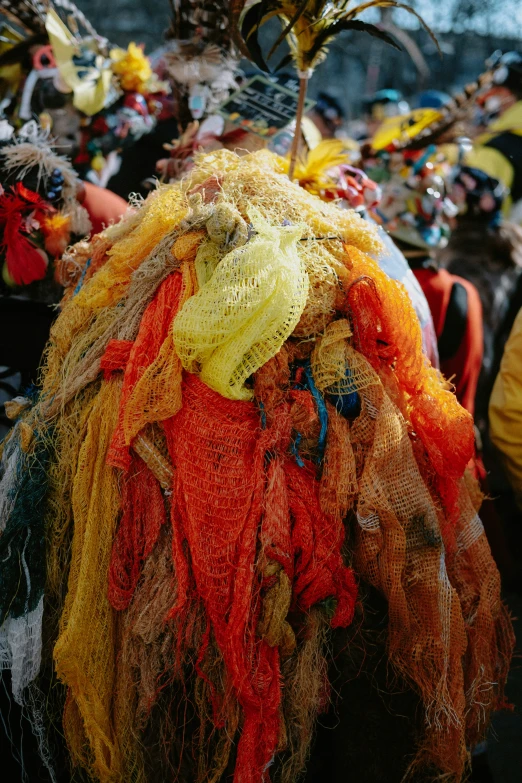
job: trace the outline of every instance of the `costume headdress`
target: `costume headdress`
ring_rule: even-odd
[[[81,11],[68,0],[59,0],[45,4],[28,0],[22,3],[4,2],[0,12],[24,31],[25,38],[16,43],[17,33],[13,31],[13,44],[5,46],[0,56],[0,83],[9,115],[15,121],[26,121],[36,116],[57,136],[64,136],[69,146],[66,150],[81,174],[103,185],[113,169],[105,157],[112,151],[122,148],[153,128],[158,107],[153,95],[166,89],[154,76],[148,60],[141,49],[132,42],[126,50],[111,47],[107,40],[98,35]],[[60,128],[53,111],[66,108],[69,121],[64,131]]]
[[[3,282],[9,286],[21,287],[54,274],[53,263],[55,259],[60,258],[69,244],[90,233],[91,226],[87,212],[79,203],[81,184],[69,161],[55,152],[46,133],[33,121],[26,124],[16,133],[7,120],[1,120],[0,126],[0,224],[2,231],[1,249]]]
[[[478,91],[493,80],[493,72],[489,70],[442,108],[418,108],[406,115],[388,119],[383,122],[372,140],[365,165],[368,173],[382,183],[383,197],[374,214],[393,237],[414,247],[428,250],[445,246],[449,235],[449,218],[455,217],[458,210],[447,193],[453,177],[453,168],[446,156],[436,145],[441,141],[449,142],[463,134],[462,122],[469,114]]]
[[[239,63],[239,53],[232,40],[228,14],[228,3],[221,0],[211,3],[194,0],[182,1],[170,0],[172,14],[170,26],[166,33],[167,42],[162,52],[160,69],[171,82],[178,105],[176,111],[180,126],[184,131],[191,121],[200,120],[214,111],[237,86],[237,75]]]
[[[403,150],[423,149],[431,144],[450,141],[463,134],[461,123],[468,121],[478,93],[494,81],[497,65],[480,75],[476,81],[469,84],[459,93],[454,96],[445,104],[439,108],[425,107],[414,109],[408,113],[386,119],[376,132],[371,142],[371,152],[378,153],[384,151],[390,152]]]
[[[229,769],[237,783],[259,783],[270,775],[294,783],[306,761],[317,714],[328,702],[327,640],[333,629],[350,624],[355,608],[357,579],[367,580],[385,595],[389,605],[388,652],[391,665],[418,691],[425,707],[427,729],[416,761],[461,779],[470,747],[485,728],[484,718],[501,700],[512,643],[509,620],[500,600],[499,580],[477,512],[479,498],[466,466],[473,453],[473,422],[425,361],[417,319],[404,289],[385,275],[367,253],[379,249],[375,231],[355,213],[323,202],[288,180],[282,161],[266,151],[242,158],[224,150],[201,158],[187,179],[153,193],[138,212],[91,241],[91,263],[53,327],[39,400],[12,407],[18,422],[4,448],[1,491],[0,594],[2,658],[12,670],[16,698],[22,700],[40,665],[38,645],[43,593],[62,617],[55,629],[54,668],[68,692],[63,720],[70,756],[98,781],[148,779],[161,780],[173,766],[192,780],[218,780]],[[64,573],[69,573],[65,602],[61,603]]]

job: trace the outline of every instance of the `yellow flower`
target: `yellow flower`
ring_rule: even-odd
[[[145,55],[142,48],[131,41],[126,51],[120,48],[113,49],[110,53],[113,73],[119,77],[120,86],[126,91],[130,91],[143,92],[146,84],[152,75],[152,71],[149,60]]]

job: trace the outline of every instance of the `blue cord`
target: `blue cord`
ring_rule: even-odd
[[[304,467],[304,462],[299,454],[298,448],[302,438],[302,434],[298,433],[295,439],[291,444],[290,449],[295,458],[296,462],[299,467]]]
[[[266,429],[267,424],[266,413],[263,402],[259,400],[259,405],[261,421],[262,429]]]
[[[89,258],[86,263],[83,269],[79,280],[74,290],[73,295],[74,296],[79,292],[83,284],[84,279],[87,271],[90,266],[92,260],[93,259]]]
[[[314,398],[317,407],[319,419],[321,427],[318,440],[319,460],[320,463],[323,459],[326,440],[328,421],[328,415],[325,403],[323,397],[317,388],[314,381],[310,363],[308,360],[304,369],[307,384]]]

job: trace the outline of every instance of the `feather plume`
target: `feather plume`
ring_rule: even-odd
[[[299,158],[296,163],[294,174],[295,180],[307,191],[319,196],[323,191],[335,188],[335,180],[327,173],[333,168],[346,162],[346,155],[344,151],[344,144],[341,140],[330,139],[322,141],[304,157]],[[285,158],[283,170],[287,173],[291,161]]]
[[[282,31],[273,44],[266,59],[269,61],[281,43],[286,40],[290,47],[292,57],[299,72],[305,73],[311,71],[325,58],[328,45],[336,35],[346,30],[365,32],[372,36],[377,37],[396,48],[401,48],[385,30],[357,18],[366,10],[377,7],[386,8],[399,8],[407,11],[417,18],[438,46],[434,35],[417,12],[406,4],[397,0],[371,0],[351,6],[351,0],[339,0],[335,3],[328,0],[257,0],[252,4],[239,0],[232,0],[230,7],[231,28],[236,40],[242,51],[260,67],[264,70],[269,70],[258,41],[258,33],[261,26],[274,17],[278,18],[282,26]]]
[[[229,9],[231,32],[242,52],[263,70],[269,71],[257,36],[261,27],[272,18],[277,18],[282,26],[281,32],[271,47],[266,60],[271,58],[282,42],[286,40],[290,48],[290,53],[277,67],[287,64],[289,59],[293,59],[300,78],[300,87],[294,138],[292,146],[288,178],[293,178],[298,152],[302,115],[304,110],[307,82],[314,69],[326,56],[329,44],[337,34],[347,30],[365,32],[399,49],[401,48],[385,30],[356,18],[366,10],[377,7],[403,9],[415,16],[433,39],[438,49],[438,42],[428,26],[416,11],[399,0],[370,0],[351,6],[351,0],[256,0],[252,3],[247,0],[231,0]]]

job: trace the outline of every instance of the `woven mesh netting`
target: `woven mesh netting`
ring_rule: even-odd
[[[499,580],[477,512],[478,492],[466,467],[473,456],[473,422],[423,356],[420,327],[404,288],[386,276],[368,254],[379,250],[375,231],[355,213],[321,201],[287,180],[281,160],[265,151],[241,158],[222,151],[201,157],[185,181],[158,190],[127,220],[72,250],[62,264],[71,281],[46,352],[38,399],[18,407],[19,419],[3,449],[0,477],[2,616],[0,630],[0,663],[12,670],[19,700],[40,669],[42,620],[48,632],[43,661],[67,692],[62,720],[70,758],[94,781],[163,781],[260,783],[271,779],[294,783],[306,768],[318,715],[328,709],[332,630],[352,624],[361,579],[379,591],[388,604],[387,653],[390,667],[424,705],[413,767],[459,782],[466,773],[469,748],[485,734],[491,712],[501,704],[513,643],[510,620],[500,598]],[[58,688],[53,680],[48,704]]]

